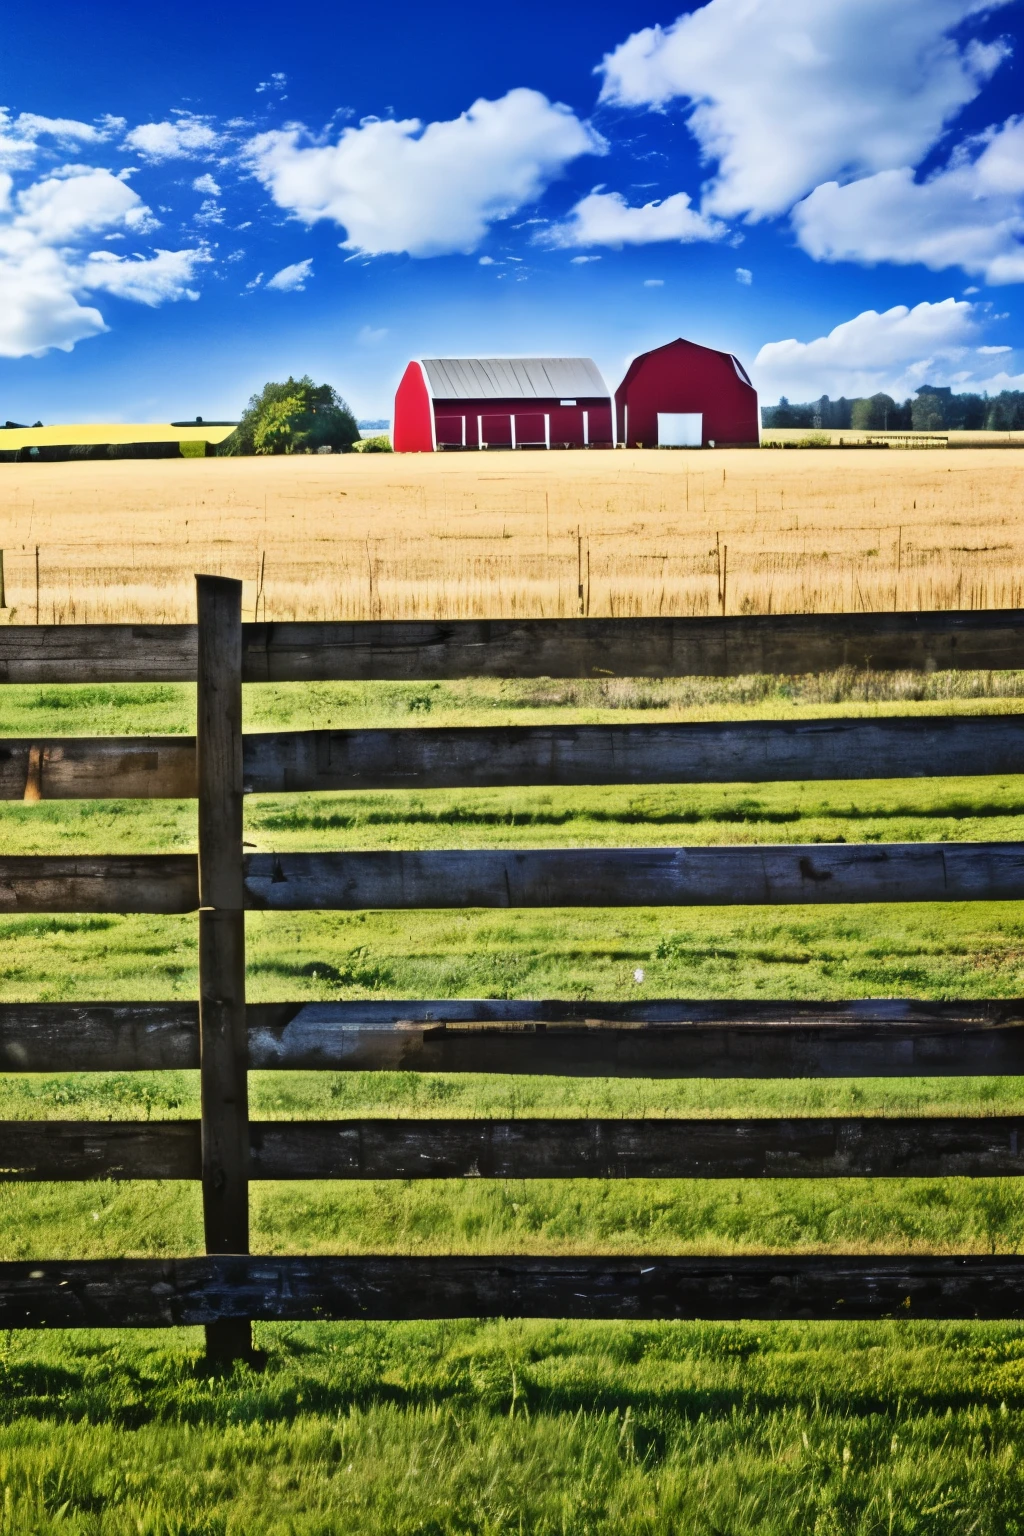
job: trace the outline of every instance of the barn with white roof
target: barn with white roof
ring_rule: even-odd
[[[595,363],[590,358],[505,357],[501,358],[429,358],[410,361],[396,393],[392,440],[395,452],[421,452],[502,449],[611,448],[614,442],[611,394]]]

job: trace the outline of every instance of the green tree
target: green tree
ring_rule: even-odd
[[[851,428],[864,430],[891,430],[896,424],[899,409],[892,397],[883,392],[879,392],[871,397],[858,399],[853,402],[851,414]]]
[[[359,438],[359,430],[350,409],[329,384],[316,385],[309,375],[297,380],[291,376],[284,382],[268,382],[259,394],[253,395],[235,431],[220,445],[219,452],[228,456],[312,452],[321,447],[329,447],[337,451],[347,451]]]

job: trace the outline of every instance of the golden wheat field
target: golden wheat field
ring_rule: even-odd
[[[243,579],[245,616],[273,619],[705,614],[1024,606],[1024,452],[980,449],[918,452],[748,451],[408,456],[362,455],[0,466],[0,546],[4,551],[6,622],[180,622],[194,617],[193,573],[206,571]]]

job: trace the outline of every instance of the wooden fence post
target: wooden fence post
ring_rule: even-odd
[[[249,1162],[242,843],[241,624],[242,582],[202,574],[196,578],[198,621],[197,695],[197,757],[199,872],[199,967],[203,1206],[206,1249],[209,1254],[246,1254],[249,1250],[248,1185]],[[212,1359],[252,1358],[251,1325],[249,1319],[226,1319],[206,1325],[207,1355]]]

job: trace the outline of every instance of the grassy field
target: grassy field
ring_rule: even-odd
[[[265,1373],[204,1374],[199,1332],[0,1335],[0,1536],[525,1536],[782,1536],[1020,1536],[1024,1529],[1024,1325],[499,1323],[260,1326]],[[39,544],[41,619],[191,619],[195,569],[243,575],[247,614],[329,616],[580,612],[616,612],[717,612],[724,573],[727,611],[1019,603],[1021,470],[1013,453],[788,454],[601,454],[536,458],[343,459],[3,466],[0,524],[11,623],[35,620],[34,549]],[[249,994],[255,1000],[416,996],[725,997],[1024,997],[1024,914],[1015,903],[840,907],[250,915]],[[317,1182],[252,1186],[253,1247],[260,1252],[522,1253],[1019,1252],[1024,1244],[1024,1196],[1018,1180]],[[255,796],[246,799],[246,838],[255,849],[522,846],[1022,838],[1023,775],[891,782]],[[279,686],[246,689],[247,729],[988,713],[1024,709],[1024,674],[837,674],[821,678]],[[256,1117],[1021,1113],[1024,1079],[659,1082],[401,1073],[253,1073],[250,1090]],[[0,915],[0,999],[194,998],[195,918]],[[202,1216],[194,1184],[0,1185],[0,1258],[198,1253]],[[48,802],[0,806],[0,844],[7,853],[187,850],[196,844],[192,802]],[[159,686],[2,689],[0,736],[192,731],[192,689]],[[195,1073],[0,1076],[0,1118],[179,1118],[198,1113]]]
[[[38,617],[46,622],[187,621],[194,616],[193,573],[204,570],[242,578],[246,617],[297,618],[546,616],[884,610],[1018,606],[1023,601],[1024,535],[1018,512],[1024,487],[1024,453],[982,448],[951,452],[714,451],[341,456],[1,466],[0,548],[4,548],[9,622],[36,621],[36,549],[39,553]]]
[[[669,1325],[462,1322],[457,1324],[260,1326],[267,1371],[211,1379],[198,1367],[199,1334],[10,1334],[0,1341],[0,1532],[87,1536],[313,1536],[373,1532],[437,1536],[746,1533],[1019,1533],[1023,1503],[1024,1327],[1015,1324]],[[1024,917],[1014,904],[545,912],[251,914],[250,996],[263,999],[422,995],[847,997],[851,995],[1024,996]],[[256,1251],[440,1253],[1018,1252],[1024,1242],[1024,1200],[1017,1180],[444,1182],[257,1184],[251,1195]],[[1024,834],[1024,776],[983,779],[555,791],[364,793],[248,797],[246,838],[259,849],[996,838]],[[246,691],[247,728],[327,725],[749,718],[1020,710],[1024,676],[938,674],[925,678],[841,674],[797,680],[253,687]],[[370,1073],[254,1073],[250,1087],[256,1117],[1020,1113],[1022,1079],[660,1082]],[[195,996],[194,918],[2,917],[0,995],[9,999]],[[80,1257],[201,1251],[199,1192],[192,1184],[7,1185],[0,1195],[0,1257]],[[8,852],[191,849],[196,833],[191,802],[96,802],[3,806],[0,823]],[[185,1073],[13,1076],[0,1079],[2,1118],[178,1118],[197,1114],[198,1081]],[[191,689],[6,687],[0,731],[22,735],[191,730]]]

